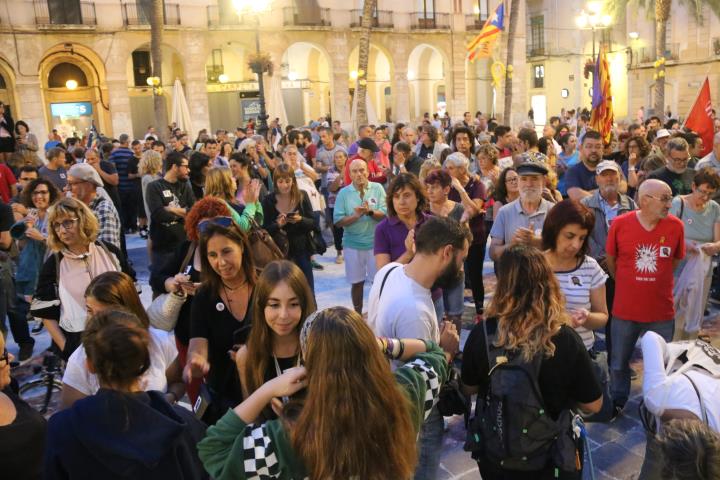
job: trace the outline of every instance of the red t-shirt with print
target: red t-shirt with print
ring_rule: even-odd
[[[4,164],[0,163],[0,199],[5,203],[9,203],[11,198],[11,187],[16,184],[16,179],[11,170],[11,169]]]
[[[636,210],[617,217],[613,220],[608,235],[606,246],[607,254],[616,258],[615,280],[616,284],[612,315],[621,319],[639,322],[667,321],[674,318],[673,285],[673,260],[685,258],[684,229],[682,222],[672,214],[661,220],[652,231],[648,231],[639,223]]]

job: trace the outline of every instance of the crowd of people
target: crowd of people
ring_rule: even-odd
[[[254,121],[231,132],[201,130],[194,142],[176,126],[133,140],[128,134],[61,139],[52,132],[43,152],[25,122],[14,122],[0,104],[0,391],[0,469],[12,478],[436,479],[447,415],[467,413],[468,449],[483,479],[581,479],[588,445],[584,422],[611,422],[627,412],[633,370],[630,362],[640,337],[645,358],[643,389],[648,451],[641,478],[720,479],[720,352],[711,345],[714,330],[705,328],[707,302],[720,297],[720,273],[713,277],[713,259],[720,250],[720,121],[711,152],[701,159],[702,139],[671,119],[616,126],[609,144],[589,126],[589,112],[571,111],[551,118],[540,136],[531,119],[515,128],[467,111],[458,123],[427,114],[419,125],[361,125],[352,136],[330,117],[283,129],[275,118],[267,131],[256,131]],[[64,367],[61,409],[46,421],[18,396],[11,368],[41,354],[61,357]],[[352,309],[334,306],[318,310],[314,276],[321,275],[330,237],[337,264],[343,264]],[[143,305],[125,237],[136,234],[146,240],[152,303]],[[494,291],[486,301],[485,259],[493,263]],[[33,332],[45,328],[52,344],[36,346]],[[7,352],[6,316],[19,358]],[[461,351],[459,335],[463,327],[472,329]]]

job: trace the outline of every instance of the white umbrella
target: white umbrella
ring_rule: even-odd
[[[189,134],[189,135],[193,135],[194,131],[192,126],[191,117],[183,89],[180,81],[177,77],[173,86],[172,115],[171,122],[175,122],[176,126]]]
[[[279,118],[279,122],[284,128],[288,123],[287,115],[282,94],[282,82],[280,75],[276,74],[271,77],[270,86],[270,90],[267,113],[269,117],[268,122],[276,118]]]

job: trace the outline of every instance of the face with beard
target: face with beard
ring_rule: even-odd
[[[604,199],[614,194],[617,193],[620,180],[619,174],[616,170],[608,169],[597,175],[596,180],[600,194]]]
[[[462,277],[464,271],[463,268],[464,262],[467,256],[469,246],[467,240],[464,243],[463,249],[459,251],[453,249],[453,253],[448,264],[444,268],[434,283],[432,289],[441,288],[448,288],[457,284]]]
[[[181,164],[177,168],[177,179],[182,182],[187,181],[189,177],[189,163],[188,161],[184,159]]]
[[[588,138],[584,138],[581,147],[581,158],[583,162],[590,166],[594,167],[602,160],[603,146],[602,139]]]
[[[535,202],[540,201],[543,190],[545,176],[535,174],[531,175],[525,174],[519,176],[519,193],[522,202]]]

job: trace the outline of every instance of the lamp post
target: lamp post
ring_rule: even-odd
[[[271,6],[272,0],[233,0],[234,7],[239,17],[246,14],[251,14],[255,20],[255,35],[256,55],[257,65],[253,70],[257,74],[260,110],[258,118],[258,133],[264,136],[268,130],[265,97],[263,79],[264,67],[260,61],[261,58],[259,32],[260,20],[260,14],[269,11]]]
[[[596,60],[595,35],[596,30],[602,30],[608,28],[612,22],[612,16],[602,12],[602,2],[596,1],[592,1],[587,3],[587,10],[582,10],[576,17],[576,25],[582,30],[590,29],[592,32],[592,58],[594,63]]]

